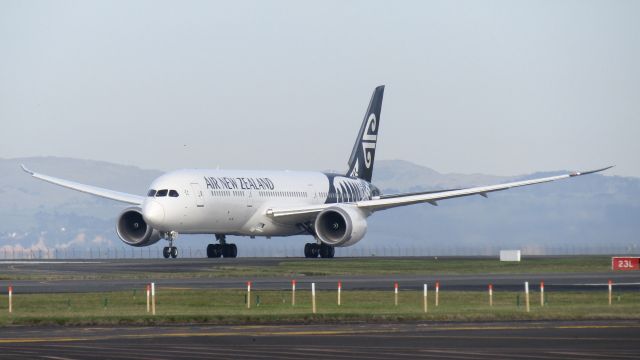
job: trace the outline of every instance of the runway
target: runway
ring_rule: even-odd
[[[276,258],[238,258],[234,259],[179,259],[175,260],[153,259],[54,261],[0,261],[0,274],[27,275],[58,275],[90,277],[94,274],[102,276],[119,273],[146,274],[139,278],[87,280],[60,280],[50,281],[28,280],[0,280],[0,288],[5,288],[11,283],[16,293],[49,293],[115,291],[138,289],[144,289],[147,283],[154,282],[160,287],[200,289],[240,289],[245,287],[246,281],[252,281],[254,290],[285,290],[290,288],[291,276],[245,278],[235,277],[224,277],[225,266],[231,267],[256,266],[275,266],[288,259]],[[527,280],[533,287],[541,281],[545,282],[545,288],[550,291],[589,290],[604,290],[607,286],[608,280],[613,280],[617,291],[640,291],[640,272],[624,272],[548,273],[516,274],[418,275],[355,275],[333,276],[296,276],[298,289],[310,288],[312,281],[319,290],[335,289],[337,282],[341,281],[344,290],[390,290],[396,280],[400,284],[400,291],[421,289],[424,283],[433,284],[438,281],[442,290],[484,291],[491,282],[496,290],[513,291],[522,290],[523,284]],[[155,278],[152,274],[160,274],[172,272],[172,279]],[[203,276],[211,273],[212,277]],[[192,273],[200,273],[197,277]]]
[[[151,327],[61,328],[15,327],[4,328],[0,340],[0,358],[23,359],[47,358],[52,359],[130,358],[141,359],[202,359],[215,357],[229,359],[262,359],[269,358],[292,359],[352,359],[356,358],[379,359],[411,359],[416,358],[433,359],[493,359],[497,358],[548,359],[583,359],[588,358],[637,359],[640,348],[640,323],[629,321],[603,321],[599,322],[529,322],[479,323],[428,323],[248,326],[187,326]]]

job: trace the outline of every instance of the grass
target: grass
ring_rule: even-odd
[[[369,258],[299,259],[284,260],[276,265],[268,266],[258,266],[236,265],[228,262],[216,264],[216,259],[211,259],[211,265],[196,272],[175,272],[168,259],[165,272],[127,272],[127,271],[103,273],[93,272],[75,272],[51,274],[43,273],[5,273],[0,275],[0,280],[91,280],[122,279],[146,279],[152,277],[156,279],[233,277],[238,278],[319,276],[366,275],[458,275],[482,273],[486,274],[561,273],[584,272],[610,272],[611,258],[606,256],[576,256],[559,258],[525,258],[520,262],[501,262],[496,259],[478,258],[424,258],[414,259],[410,258],[392,259]]]
[[[299,290],[296,294],[296,306],[291,306],[291,291],[252,291],[252,308],[247,310],[245,300],[246,292],[235,290],[175,290],[159,288],[157,296],[157,313],[154,317],[146,312],[146,294],[140,291],[60,294],[16,294],[13,299],[14,313],[8,314],[7,295],[0,296],[0,326],[15,325],[68,325],[157,324],[188,323],[233,324],[348,322],[425,321],[489,321],[512,320],[574,320],[597,319],[640,319],[640,294],[636,292],[619,292],[615,294],[612,306],[608,305],[606,291],[546,293],[547,306],[540,307],[538,293],[531,293],[531,312],[527,313],[524,306],[524,293],[495,291],[493,308],[488,306],[488,295],[483,292],[440,292],[440,306],[435,307],[433,293],[429,294],[429,306],[427,314],[423,312],[422,291],[399,291],[399,306],[394,306],[394,294],[390,291],[342,291],[342,306],[336,306],[336,291],[317,291],[317,314],[312,314],[310,292]],[[520,305],[515,304],[519,296]]]

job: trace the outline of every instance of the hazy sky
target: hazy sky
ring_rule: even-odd
[[[556,169],[587,169],[616,164],[610,174],[640,177],[640,1],[192,1],[0,1],[0,157],[59,156],[93,159],[167,170],[185,167],[200,167],[344,170],[373,87],[386,84],[377,159],[405,159],[443,172],[482,173],[509,175]]]

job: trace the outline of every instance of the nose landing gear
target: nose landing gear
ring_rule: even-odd
[[[219,244],[209,244],[207,247],[207,258],[217,258],[221,257],[230,258],[237,258],[237,246],[234,244],[230,244],[226,243],[226,235],[216,234],[216,238],[219,242]]]
[[[173,242],[177,236],[177,233],[173,231],[170,232],[166,233],[166,240],[169,241],[169,246],[163,248],[163,257],[166,258],[177,258],[178,256],[178,248],[173,246]]]
[[[163,250],[163,254],[164,258],[177,258],[178,254],[178,250],[177,247],[169,246],[171,247],[164,247]]]

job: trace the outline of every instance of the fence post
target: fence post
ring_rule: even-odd
[[[314,315],[316,312],[316,298],[315,283],[312,283],[312,311]]]
[[[398,284],[396,281],[394,284],[394,303],[396,307],[398,304]]]
[[[540,306],[543,307],[544,307],[544,283],[542,280],[540,283]]]
[[[611,306],[612,304],[612,280],[608,280],[608,305]]]
[[[427,284],[424,284],[423,297],[424,312],[427,313],[428,308],[428,304],[427,297],[428,288]]]
[[[296,281],[294,278],[292,281],[292,295],[291,300],[292,306],[295,306],[295,297],[296,285]]]
[[[529,312],[530,312],[529,292],[529,285],[528,281],[526,282],[525,283],[525,293],[526,311]]]
[[[247,309],[250,309],[250,305],[251,301],[250,302],[251,296],[251,283],[249,280],[247,283]]]
[[[489,302],[490,307],[494,306],[493,305],[493,285],[491,284],[489,284]]]
[[[152,306],[152,315],[155,315],[156,313],[156,307],[155,290],[155,283],[152,282],[151,284],[151,288]]]
[[[435,306],[438,307],[439,305],[439,281],[437,281],[435,285]]]
[[[8,309],[9,313],[12,313],[12,299],[13,289],[12,285],[9,285],[8,289],[8,293],[9,307]]]

